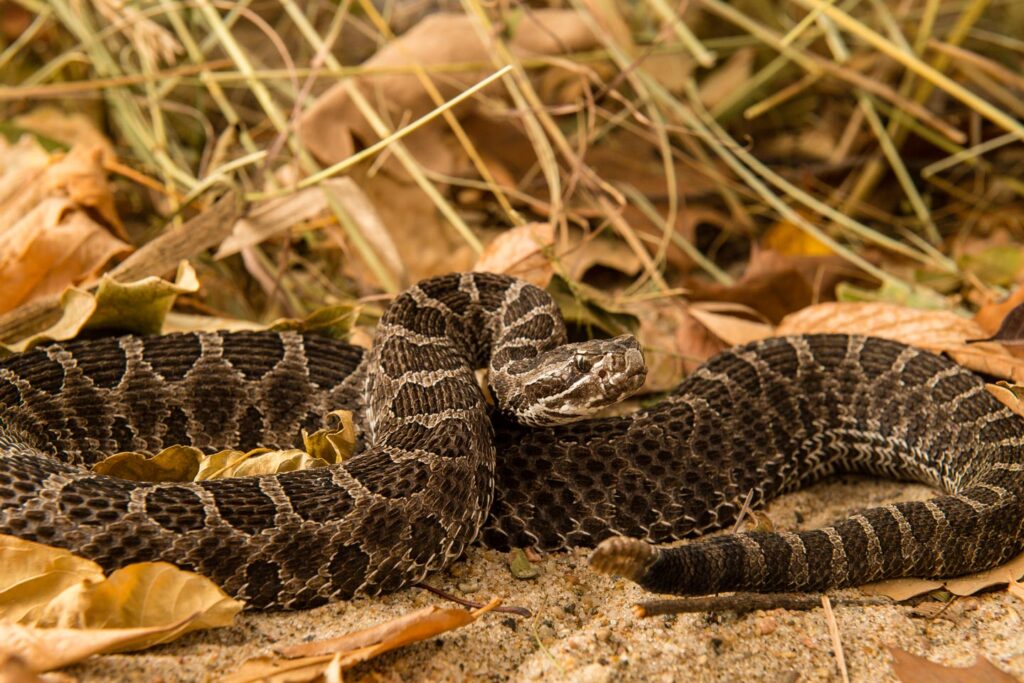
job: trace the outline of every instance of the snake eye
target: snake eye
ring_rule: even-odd
[[[577,369],[581,372],[588,372],[592,368],[593,364],[586,356],[582,355],[575,355],[575,365]]]

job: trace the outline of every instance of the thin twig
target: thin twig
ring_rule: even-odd
[[[421,581],[413,585],[438,596],[442,598],[473,609],[481,609],[487,605],[461,598],[429,584]],[[530,618],[533,616],[531,611],[525,607],[507,606],[500,606],[493,609],[494,612],[513,614],[526,618]]]
[[[730,611],[742,614],[758,610],[784,609],[805,611],[815,609],[822,606],[821,600],[813,594],[785,593],[735,593],[731,594],[646,601],[634,605],[634,612],[640,618],[671,614]],[[892,600],[884,597],[876,597],[850,598],[836,597],[834,603],[849,606],[882,606],[894,604]]]

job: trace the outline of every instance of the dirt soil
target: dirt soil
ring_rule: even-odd
[[[542,571],[538,578],[523,581],[511,577],[506,554],[474,547],[463,561],[429,579],[433,585],[481,603],[500,595],[507,604],[530,608],[532,619],[490,613],[468,627],[382,656],[347,672],[346,681],[573,681],[595,683],[618,681],[841,681],[824,611],[757,611],[741,616],[729,612],[636,618],[632,606],[650,597],[629,582],[596,574],[587,567],[587,549],[548,554],[538,564]],[[445,604],[440,598],[415,588],[379,598],[360,598],[298,613],[243,613],[230,628],[198,633],[144,653],[96,657],[66,671],[84,681],[207,681],[236,670],[246,658],[269,653],[276,646],[326,638],[376,624],[430,604]],[[957,599],[937,617],[922,617],[923,608],[910,605],[859,607],[836,605],[834,610],[850,681],[895,681],[888,646],[895,646],[950,666],[968,666],[977,653],[989,657],[996,666],[1019,677],[1024,676],[1024,603],[1002,590],[975,597]],[[855,509],[931,495],[927,488],[846,477],[782,498],[767,509],[776,526],[787,528],[820,526]],[[858,596],[858,590],[836,592],[836,596]],[[931,597],[922,606],[937,605]]]

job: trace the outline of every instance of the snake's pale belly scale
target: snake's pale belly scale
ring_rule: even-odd
[[[1024,422],[986,392],[982,380],[947,360],[889,341],[840,334],[772,339],[731,350],[709,361],[657,406],[629,416],[550,427],[524,427],[500,421],[495,434],[472,370],[489,362],[498,382],[565,338],[561,320],[546,294],[508,278],[478,273],[430,279],[397,299],[383,320],[370,354],[340,343],[288,333],[194,334],[65,343],[13,357],[0,366],[0,531],[72,549],[109,567],[158,558],[197,569],[256,607],[306,607],[361,592],[373,594],[405,587],[459,555],[478,536],[491,547],[592,545],[619,535],[656,543],[691,537],[731,524],[749,493],[752,506],[835,472],[854,471],[930,483],[948,493],[931,500],[869,509],[823,530],[722,535],[690,542],[669,551],[612,539],[600,547],[594,563],[626,574],[652,590],[690,594],[726,590],[814,590],[897,576],[950,576],[990,567],[1024,550]],[[302,430],[316,430],[329,410],[352,409],[363,426],[364,451],[343,465],[297,473],[197,483],[135,483],[92,474],[87,467],[108,453],[190,443],[206,449],[296,446]]]

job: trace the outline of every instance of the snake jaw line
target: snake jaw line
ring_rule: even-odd
[[[618,575],[635,582],[640,582],[656,559],[659,552],[657,548],[642,540],[625,537],[614,537],[602,541],[593,552],[590,559],[590,564],[593,569],[601,573]]]

